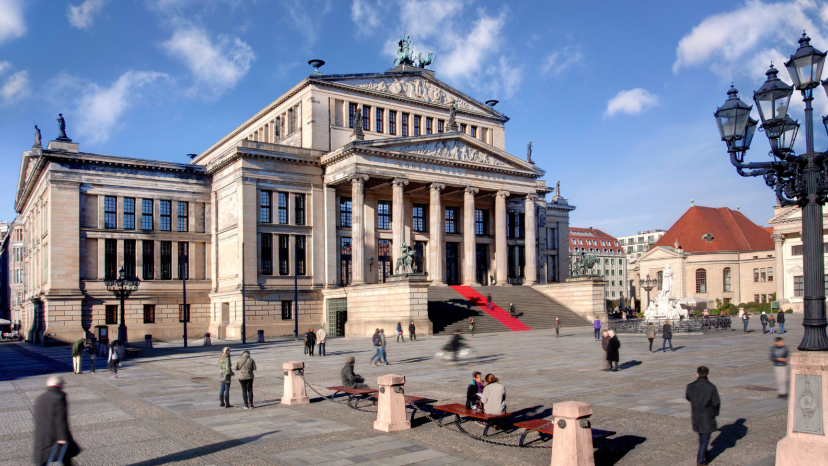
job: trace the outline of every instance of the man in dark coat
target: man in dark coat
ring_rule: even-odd
[[[354,371],[355,357],[349,357],[346,362],[346,364],[341,371],[341,378],[343,386],[347,388],[369,388],[367,384],[364,383],[365,379],[357,373],[356,375]]]
[[[610,363],[612,371],[618,371],[618,365],[620,357],[619,352],[620,346],[620,342],[612,329],[608,333],[610,338],[607,345],[607,359]]]
[[[414,322],[415,321],[411,321],[409,326],[408,328],[410,336],[410,340],[412,341],[416,341],[416,328]]]
[[[316,341],[316,336],[313,330],[314,329],[309,329],[306,333],[306,340],[308,348],[309,355],[312,356],[314,355],[314,349]]]
[[[45,465],[49,459],[50,454],[55,443],[60,444],[56,458],[65,443],[69,445],[63,459],[63,465],[71,466],[71,458],[79,455],[80,449],[74,441],[69,429],[66,397],[63,391],[63,379],[59,376],[51,376],[47,382],[47,391],[37,398],[34,405],[34,414],[35,434],[33,454],[34,463],[38,465]]]
[[[785,333],[784,325],[785,323],[785,314],[780,308],[780,311],[778,312],[776,321],[779,326],[779,333]]]
[[[686,398],[691,404],[691,415],[693,431],[699,434],[699,447],[697,455],[697,465],[706,465],[707,450],[710,440],[711,433],[717,430],[716,417],[719,413],[720,405],[720,399],[716,386],[708,381],[709,369],[705,366],[700,366],[697,370],[697,380],[687,385]]]

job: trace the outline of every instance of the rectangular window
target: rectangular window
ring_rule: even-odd
[[[113,239],[105,239],[105,279],[112,280],[117,278],[116,259],[117,261],[117,240]]]
[[[760,269],[756,268],[754,269],[753,270],[753,276],[754,282],[759,282],[759,270]]]
[[[454,207],[445,207],[445,233],[449,233],[454,234],[458,233],[458,208]]]
[[[289,235],[279,235],[279,275],[289,275]]]
[[[105,229],[113,229],[117,228],[117,198],[113,196],[105,196],[104,202],[105,204]]]
[[[354,128],[355,115],[357,110],[357,104],[355,103],[349,103],[349,128]]]
[[[767,294],[762,294],[761,297],[761,303],[767,303]]]
[[[166,201],[162,200],[160,203],[160,231],[171,231],[171,201]]]
[[[755,294],[754,297],[754,302],[759,303],[760,301],[760,296],[759,294]]]
[[[439,121],[438,119],[438,133],[444,133],[444,130],[445,120],[440,119]]]
[[[145,304],[143,307],[143,324],[155,324],[155,305],[149,304]]]
[[[460,132],[462,133],[466,133],[467,125],[465,124],[460,124]]]
[[[292,301],[281,301],[282,319],[285,320],[290,320],[293,318],[292,313]]]
[[[524,220],[524,213],[513,212],[507,214],[507,238],[524,238],[524,230],[523,226]]]
[[[431,117],[426,117],[426,134],[429,135],[433,133],[433,118]]]
[[[803,255],[803,245],[795,245],[791,247],[791,255],[794,256],[799,256]]]
[[[154,279],[154,241],[143,240],[142,243],[142,258],[143,280],[150,280]]]
[[[272,275],[273,271],[272,262],[272,235],[269,233],[261,233],[261,249],[260,253],[261,267],[261,275]]]
[[[288,224],[288,194],[280,192],[278,194],[278,224]]]
[[[794,286],[794,297],[804,297],[804,276],[793,276]]]
[[[190,322],[191,320],[191,304],[187,304],[186,307],[186,315],[185,312],[184,304],[179,304],[179,322],[182,323],[186,321],[186,322]]]
[[[370,129],[370,113],[371,107],[364,104],[362,108],[363,112],[363,130],[365,131],[369,131]]]
[[[392,135],[396,135],[396,116],[397,112],[390,109],[389,114],[389,134]]]
[[[403,112],[402,117],[402,129],[401,134],[404,138],[408,136],[408,120],[409,114]]]
[[[272,192],[264,190],[260,192],[260,223],[272,223]]]
[[[413,221],[413,230],[419,232],[427,232],[427,223],[426,219],[427,213],[427,205],[423,204],[414,204],[412,209]]]
[[[297,193],[295,196],[295,225],[305,225],[305,194]]]
[[[135,198],[124,198],[124,230],[135,230]]]
[[[760,281],[764,282],[767,281],[766,269],[765,268],[761,268],[760,271]]]
[[[297,274],[302,276],[306,275],[306,252],[305,254],[306,246],[306,237],[302,235],[295,236],[296,246],[296,264]]]
[[[125,273],[125,278],[136,278],[136,240],[124,240],[124,256],[123,265]]]
[[[421,116],[415,114],[414,119],[414,136],[418,136],[422,133],[420,132],[421,126]]]
[[[352,227],[352,198],[340,197],[340,227]]]
[[[187,232],[189,223],[188,220],[188,202],[178,202],[178,232]]]
[[[488,235],[489,214],[488,210],[476,209],[475,212],[475,234],[482,236]]]
[[[472,133],[470,133],[473,138],[477,138],[477,127],[475,126],[471,126],[470,128],[471,132]]]
[[[341,283],[344,285],[350,285],[351,281],[352,267],[352,239],[349,237],[340,237],[340,271]]]
[[[105,321],[107,325],[118,324],[118,305],[105,305]]]
[[[153,230],[153,200],[149,199],[142,199],[142,230],[149,231]]]
[[[378,223],[377,228],[382,230],[386,230],[391,228],[392,211],[392,205],[391,201],[378,201]]]
[[[773,273],[773,269],[774,268],[771,267],[767,268],[767,281],[771,282],[774,281]]]
[[[189,259],[188,242],[178,242],[178,278],[189,280]]]
[[[384,110],[380,108],[376,108],[376,130],[379,134],[383,132],[383,118]]]
[[[161,248],[160,252],[161,270],[161,280],[172,280],[171,261],[172,254],[171,251],[171,241],[160,241]]]

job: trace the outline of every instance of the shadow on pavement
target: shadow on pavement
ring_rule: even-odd
[[[606,439],[597,445],[601,447],[595,452],[594,459],[596,465],[614,465],[624,457],[628,453],[633,450],[639,445],[647,441],[647,438],[631,435],[624,435],[611,439]]]
[[[642,364],[642,361],[636,360],[632,360],[623,363],[618,366],[620,370],[627,369],[637,366]]]
[[[185,460],[202,457],[206,455],[213,454],[231,448],[243,445],[250,442],[257,440],[264,436],[279,432],[279,430],[273,431],[253,436],[223,441],[170,454],[144,461],[129,463],[129,466],[155,466],[181,462]]]
[[[711,443],[711,447],[708,454],[709,461],[711,461],[728,449],[736,446],[737,441],[745,437],[748,432],[748,427],[744,425],[747,420],[743,418],[735,420],[732,424],[725,425],[720,427],[720,433]]]

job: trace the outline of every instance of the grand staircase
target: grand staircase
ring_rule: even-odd
[[[553,328],[555,317],[559,318],[563,327],[588,326],[592,324],[529,286],[510,286],[496,287],[474,286],[472,287],[428,287],[428,304],[429,318],[432,322],[435,334],[452,332],[455,327],[460,327],[463,333],[468,333],[468,321],[471,316],[475,318],[475,333],[483,333]],[[489,313],[485,308],[486,294],[491,294],[495,310]],[[508,316],[509,304],[514,303],[518,317],[517,321]]]

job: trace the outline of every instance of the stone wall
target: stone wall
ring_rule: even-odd
[[[428,335],[433,334],[433,326],[428,317],[428,287],[430,283],[424,276],[390,276],[386,283],[346,287],[348,319],[345,325],[345,336],[371,336],[376,328],[383,328],[388,339],[395,335],[396,325],[399,321],[407,332],[407,324],[414,320],[417,334]]]
[[[533,288],[566,307],[569,310],[591,322],[597,317],[603,322],[607,322],[606,304],[604,291],[606,282],[598,278],[570,278],[564,283],[555,283],[543,285],[534,285]]]

